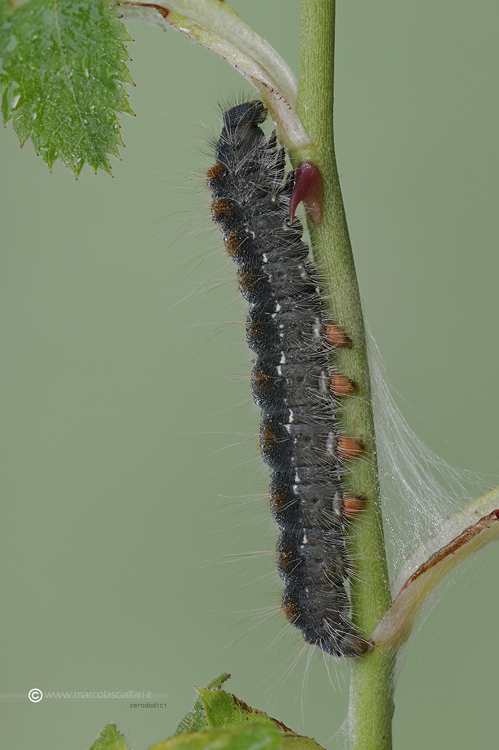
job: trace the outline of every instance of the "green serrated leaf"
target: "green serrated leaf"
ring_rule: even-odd
[[[313,739],[296,735],[291,729],[281,722],[258,709],[248,706],[245,702],[233,695],[221,690],[198,689],[199,694],[202,701],[207,722],[212,730],[219,728],[235,729],[250,725],[252,726],[259,725],[267,727],[272,727],[281,733],[283,750],[322,750],[321,746],[316,743]]]
[[[259,710],[251,707],[237,697],[222,690],[212,691],[208,689],[197,689],[203,705],[206,719],[210,728],[222,728],[237,727],[252,724],[261,724],[275,727],[282,731],[293,732],[288,727]]]
[[[284,738],[283,750],[324,750],[324,748],[317,743],[314,739],[308,737],[296,735],[293,736],[285,735]]]
[[[125,741],[123,736],[117,729],[116,724],[107,724],[104,728],[95,742],[91,746],[90,750],[131,750]]]
[[[218,729],[177,735],[153,746],[149,750],[280,750],[283,743],[283,735],[274,727],[255,724],[228,730]]]
[[[11,5],[8,0],[0,0],[0,25],[5,23],[5,22],[10,16],[13,9]]]
[[[193,707],[183,718],[178,725],[175,731],[175,735],[207,729],[208,725],[202,702],[198,698]],[[224,673],[216,678],[206,686],[205,690],[218,690],[230,677],[229,673]]]
[[[117,118],[117,112],[132,113],[123,84],[132,82],[125,62],[129,59],[124,42],[131,40],[109,0],[31,0],[6,19],[0,29],[0,86],[4,122],[11,120],[22,144],[31,138],[37,151],[51,168],[56,159],[61,158],[78,176],[86,160],[95,171],[100,168],[110,173],[109,154],[119,156],[118,146],[123,145]]]

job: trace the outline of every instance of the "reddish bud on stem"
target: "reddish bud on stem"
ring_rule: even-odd
[[[295,185],[290,200],[289,210],[290,212],[290,219],[293,220],[297,208],[300,202],[303,202],[309,217],[313,223],[317,226],[321,224],[323,216],[324,198],[324,185],[321,173],[317,165],[311,162],[304,161],[299,164],[296,170],[295,177]]]

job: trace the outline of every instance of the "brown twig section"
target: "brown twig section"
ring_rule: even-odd
[[[468,527],[448,543],[439,549],[417,568],[404,584],[372,634],[372,644],[377,651],[389,651],[397,648],[407,640],[420,613],[430,600],[432,594],[447,575],[462,562],[491,541],[499,537],[499,510],[494,510]]]
[[[136,2],[131,1],[126,3],[126,6],[138,7],[143,8],[149,8],[154,9],[162,15],[165,20],[170,13],[170,10],[160,5],[152,3]],[[119,2],[119,0],[114,4],[119,7],[125,4]]]
[[[447,545],[443,547],[431,556],[428,560],[424,562],[406,582],[401,591],[403,591],[418,578],[440,563],[450,555],[454,555],[465,545],[469,543],[486,529],[499,519],[499,510],[495,510],[481,519],[475,524],[469,527]]]

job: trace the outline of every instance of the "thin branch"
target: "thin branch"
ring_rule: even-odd
[[[352,524],[351,551],[355,566],[351,588],[354,619],[363,636],[369,636],[391,601],[381,517],[370,384],[364,325],[355,268],[339,181],[334,149],[333,116],[335,0],[303,0],[299,82],[297,110],[305,128],[315,146],[311,158],[320,168],[325,184],[324,220],[319,227],[310,226],[314,256],[323,280],[323,285],[333,320],[343,327],[352,340],[354,346],[337,351],[336,361],[341,371],[358,384],[358,397],[346,399],[340,425],[345,432],[365,444],[364,459],[353,462],[347,481],[347,491],[357,495],[362,494],[368,498],[366,508]],[[357,750],[374,750],[391,747],[392,687],[393,653],[386,655],[376,650],[355,660],[352,670],[350,716],[351,747]]]

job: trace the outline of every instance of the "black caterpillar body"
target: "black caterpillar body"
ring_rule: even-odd
[[[349,574],[342,482],[345,463],[337,449],[340,435],[335,415],[339,404],[330,387],[333,370],[330,360],[332,349],[325,336],[328,319],[324,310],[316,269],[309,259],[309,249],[302,239],[302,226],[299,219],[289,220],[289,203],[294,184],[294,171],[285,176],[285,149],[278,149],[275,131],[268,138],[259,127],[268,114],[260,100],[237,105],[224,113],[222,133],[216,147],[216,164],[208,171],[208,184],[212,193],[212,219],[220,226],[228,252],[237,264],[240,290],[249,303],[246,340],[256,355],[252,376],[253,396],[262,411],[260,446],[263,458],[270,468],[270,503],[273,516],[282,531],[277,544],[277,569],[285,584],[282,606],[289,621],[301,630],[306,641],[335,656],[357,656],[368,649],[350,620],[350,604],[345,587]]]

